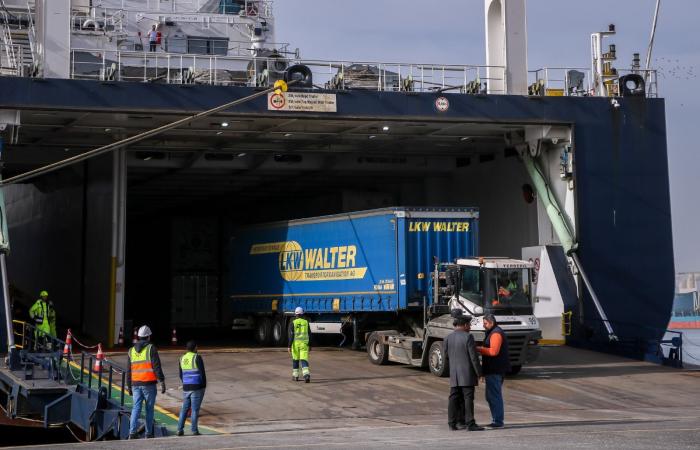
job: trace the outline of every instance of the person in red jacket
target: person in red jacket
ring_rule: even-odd
[[[485,396],[491,412],[492,418],[492,423],[488,426],[492,428],[500,428],[504,426],[504,405],[502,393],[502,387],[505,375],[511,370],[510,364],[507,339],[503,330],[498,326],[494,314],[487,314],[483,319],[484,328],[486,333],[483,345],[476,348],[482,356],[482,364],[483,374],[486,381],[486,389]]]

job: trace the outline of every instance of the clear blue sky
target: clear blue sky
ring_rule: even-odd
[[[300,48],[304,58],[459,64],[484,64],[484,1],[479,0],[276,0],[277,39]],[[700,271],[700,240],[697,235],[700,224],[700,147],[693,137],[700,124],[700,0],[662,0],[652,65],[660,70],[659,93],[666,99],[668,140],[676,271]],[[650,32],[655,0],[527,0],[529,69],[547,66],[571,66],[588,67],[590,63],[589,37],[591,32],[605,30],[610,22],[617,25],[618,35],[614,37],[620,59],[616,67],[629,68],[632,52],[639,52],[644,60]]]

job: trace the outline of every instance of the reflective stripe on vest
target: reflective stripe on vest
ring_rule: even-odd
[[[293,321],[294,335],[294,342],[303,342],[308,344],[309,340],[308,328],[309,328],[307,319],[298,318]]]
[[[182,381],[184,385],[197,385],[202,384],[202,378],[201,373],[197,365],[196,358],[197,354],[193,352],[188,352],[180,358],[180,367],[182,371]]]
[[[131,372],[132,382],[156,382],[157,378],[153,366],[151,359],[151,349],[152,345],[148,343],[139,353],[134,346],[130,349],[129,354],[131,362]]]

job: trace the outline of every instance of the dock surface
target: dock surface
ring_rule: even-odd
[[[473,445],[495,445],[501,448],[696,448],[700,439],[700,372],[676,369],[567,347],[546,347],[538,362],[505,382],[506,429],[478,432],[448,431],[446,420],[448,380],[435,377],[426,371],[398,365],[376,366],[369,363],[365,353],[347,350],[315,349],[311,354],[312,383],[292,382],[289,357],[284,349],[244,349],[202,351],[207,373],[208,385],[199,425],[219,433],[197,437],[173,437],[150,440],[100,442],[88,444],[84,448],[107,449],[165,448],[169,449],[308,448],[388,448],[409,447],[460,448]],[[181,395],[177,374],[177,359],[180,352],[160,350],[169,391],[158,397],[158,405],[173,414],[178,414]],[[490,417],[482,385],[477,388],[475,413],[479,424],[489,424]],[[123,363],[124,355],[114,355],[113,360]]]

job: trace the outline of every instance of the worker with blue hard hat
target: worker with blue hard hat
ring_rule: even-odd
[[[309,337],[310,335],[309,322],[303,317],[304,311],[302,307],[295,307],[295,318],[292,323],[293,327],[293,333],[290,338],[290,342],[288,350],[291,353],[293,370],[292,375],[294,381],[299,381],[300,369],[301,367],[301,373],[306,383],[310,383],[310,372],[308,360],[309,350],[310,352]]]

